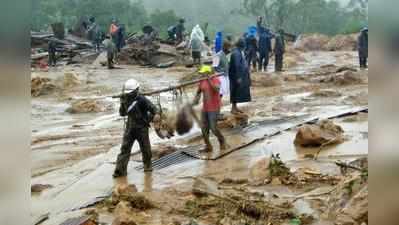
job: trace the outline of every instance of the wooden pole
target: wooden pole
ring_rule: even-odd
[[[148,92],[140,93],[141,95],[148,96],[154,95],[162,93],[167,92],[178,89],[188,86],[193,85],[200,82],[205,80],[210,79],[224,75],[221,72],[220,74],[216,74],[209,77],[206,77],[198,79],[191,81],[186,82],[173,86],[172,86],[165,88]],[[113,98],[120,98],[124,95],[118,95],[116,96],[110,96]]]

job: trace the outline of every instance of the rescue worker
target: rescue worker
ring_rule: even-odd
[[[48,64],[50,67],[53,66],[55,67],[57,63],[56,54],[57,49],[56,48],[56,42],[52,39],[51,39],[48,44],[48,54],[49,52],[48,59],[49,57],[48,62]]]
[[[258,70],[261,71],[263,65],[264,72],[265,70],[266,73],[269,62],[269,58],[271,51],[272,53],[271,35],[269,31],[267,29],[263,30],[261,28],[259,35],[258,47],[259,55],[259,65]]]
[[[184,27],[185,21],[182,17],[182,19],[180,19],[178,25],[176,27],[176,36],[177,44],[180,44],[184,39],[185,25]]]
[[[251,84],[249,68],[244,56],[245,41],[241,38],[236,44],[236,48],[232,51],[230,59],[229,69],[230,91],[230,99],[232,106],[231,113],[235,114],[244,113],[238,109],[237,104],[240,103],[251,102],[251,95],[250,88]]]
[[[368,67],[368,62],[367,64],[368,56],[368,28],[363,28],[358,38],[358,48],[360,67],[362,69],[364,69]]]
[[[98,52],[100,51],[101,37],[101,35],[100,30],[98,25],[95,21],[95,17],[91,17],[89,20],[90,24],[88,29],[88,33],[89,39],[90,40],[92,41],[95,51]]]
[[[144,172],[152,172],[152,164],[151,159],[152,157],[150,140],[149,135],[149,129],[151,121],[159,121],[160,117],[157,108],[145,97],[141,95],[139,89],[140,85],[135,79],[129,79],[124,85],[124,91],[128,93],[123,95],[122,94],[119,112],[121,117],[128,117],[124,132],[123,141],[121,148],[121,151],[117,158],[116,167],[113,176],[115,178],[126,176],[128,163],[130,159],[132,146],[136,140],[139,144],[144,166]]]
[[[284,30],[282,29],[280,29],[275,37],[275,45],[274,49],[275,59],[275,71],[277,72],[281,72],[283,68],[283,58],[285,51],[285,47]]]
[[[168,41],[175,41],[176,39],[176,27],[178,26],[170,26],[167,31],[168,33]]]
[[[191,40],[190,45],[190,49],[191,47],[193,61],[194,65],[200,65],[201,63],[201,54],[203,46],[202,40],[201,40],[199,36],[195,35]]]
[[[119,27],[116,20],[117,19],[113,19],[110,26],[109,31],[109,35],[111,36],[113,43],[114,41],[115,46],[118,46],[118,42],[117,44],[118,39]]]
[[[206,146],[206,151],[213,152],[213,148],[209,138],[210,134],[210,130],[216,136],[219,142],[221,151],[227,148],[226,142],[224,137],[220,131],[217,126],[218,116],[221,107],[220,88],[220,81],[218,77],[209,78],[212,74],[212,70],[211,66],[203,65],[198,73],[208,77],[208,79],[200,82],[199,85],[196,96],[194,100],[193,105],[198,105],[202,94],[203,98],[203,104],[201,120],[202,122],[202,131],[204,139]]]
[[[107,53],[107,63],[108,69],[113,69],[114,67],[114,60],[116,52],[116,47],[111,38],[108,34],[103,42],[103,44]]]
[[[258,45],[256,37],[257,36],[253,33],[249,33],[246,38],[246,51],[245,49],[246,56],[246,60],[248,64],[248,68],[250,68],[252,63],[252,65],[254,70],[258,69],[257,68],[257,57]]]

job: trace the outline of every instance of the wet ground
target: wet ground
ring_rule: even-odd
[[[302,189],[284,187],[280,185],[253,186],[267,169],[257,165],[274,154],[280,154],[282,161],[288,165],[292,171],[305,168],[318,173],[334,176],[342,175],[339,167],[335,164],[335,160],[348,161],[368,156],[368,116],[364,113],[353,116],[333,119],[345,132],[345,143],[320,149],[297,147],[293,144],[297,128],[292,128],[270,138],[266,138],[215,161],[190,160],[155,171],[151,174],[145,174],[135,167],[142,165],[133,156],[129,166],[129,175],[126,179],[112,180],[115,158],[118,153],[123,130],[123,121],[118,115],[118,101],[109,97],[120,93],[123,82],[131,77],[141,81],[144,90],[155,89],[175,84],[194,69],[183,68],[155,69],[120,65],[121,69],[109,71],[100,66],[79,65],[54,68],[47,72],[33,71],[32,76],[49,77],[61,86],[65,72],[74,72],[81,83],[71,88],[64,88],[50,95],[32,98],[32,184],[48,184],[52,187],[32,196],[32,220],[49,212],[51,218],[42,224],[59,224],[66,219],[84,213],[78,208],[84,208],[95,200],[109,195],[116,185],[126,183],[136,185],[138,191],[142,192],[158,205],[163,205],[159,209],[141,213],[137,217],[141,224],[169,224],[174,220],[187,221],[192,217],[178,211],[190,197],[195,176],[220,181],[226,178],[248,179],[250,183],[249,188],[266,193],[287,196],[303,193]],[[312,71],[326,65],[333,64],[338,67],[346,65],[354,66],[357,61],[355,52],[313,52],[301,54],[305,60],[277,75],[282,82],[278,85],[264,87],[257,85],[252,88],[253,102],[240,106],[250,117],[248,127],[223,130],[230,146],[241,145],[275,130],[292,125],[296,121],[317,117],[325,118],[331,115],[354,108],[368,105],[368,86],[367,82],[341,86],[330,82],[320,83],[310,79],[317,76]],[[66,111],[76,99],[99,99],[110,107],[103,112],[76,114],[72,114]],[[151,140],[153,144],[165,144],[175,146],[193,146],[201,144],[199,129],[195,128],[187,135],[166,140],[160,140],[152,131]],[[295,207],[303,213],[312,214],[319,222],[313,224],[331,224],[327,218],[320,218],[320,212],[307,201],[295,202]],[[171,93],[161,95],[161,102],[164,107],[173,108],[174,102]],[[99,220],[110,225],[113,219],[112,214],[102,212]],[[200,224],[212,224],[212,218],[198,217]],[[225,97],[226,106],[221,111],[228,116],[230,108]],[[251,76],[267,76],[272,73],[255,73]],[[194,89],[189,89],[188,97],[192,97]],[[138,146],[134,145],[133,152],[138,152]],[[268,69],[272,70],[273,64]]]

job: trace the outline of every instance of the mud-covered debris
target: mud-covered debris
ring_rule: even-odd
[[[272,154],[268,168],[270,172],[270,176],[273,178],[274,177],[284,177],[289,176],[291,175],[290,170],[284,163],[281,159],[279,154],[273,155],[275,154]]]
[[[268,87],[272,87],[281,86],[283,82],[281,76],[273,75],[275,74],[260,73],[256,73],[251,76],[252,84],[254,86]]]
[[[297,133],[294,143],[296,145],[304,147],[317,147],[341,143],[344,141],[343,130],[341,127],[335,124],[330,120],[324,120],[314,125],[304,125],[300,127]]]
[[[98,225],[98,223],[92,220],[90,217],[86,216],[81,216],[83,217],[73,218],[67,219],[67,220],[60,224],[61,225]]]
[[[247,114],[241,113],[239,114],[231,114],[226,116],[222,118],[218,121],[218,127],[222,129],[229,129],[239,127],[244,127],[248,125],[249,121],[249,117]]]
[[[305,34],[307,35],[302,35],[296,42],[294,47],[299,50],[304,51],[322,51],[326,50],[326,46],[330,40],[330,39],[327,35],[319,34]]]
[[[349,70],[341,73],[339,73],[335,76],[332,77],[332,81],[337,85],[351,85],[367,83],[363,72],[354,72]]]
[[[345,98],[345,101],[347,101],[354,105],[365,106],[363,105],[368,105],[369,100],[369,96],[367,91],[365,91],[363,92],[357,93],[349,96]]]
[[[119,202],[115,209],[114,214],[115,219],[114,220],[112,224],[113,225],[137,225],[137,224],[134,220],[133,214],[133,210],[130,205],[129,202],[124,201],[120,201],[122,202]]]
[[[37,77],[35,77],[31,79],[31,96],[36,97],[46,95],[48,95],[52,93],[56,90],[56,85],[53,84],[51,79],[47,78]]]
[[[338,184],[333,192],[329,195],[326,203],[327,207],[326,213],[326,217],[334,219],[336,225],[359,225],[364,222],[368,225],[368,187],[367,180],[364,179],[361,173],[356,171],[349,175],[342,181]]]
[[[337,225],[356,225],[364,223],[368,224],[368,187],[366,186],[360,190],[346,205],[342,210],[339,210],[337,219],[335,223]]]
[[[194,121],[191,112],[191,105],[187,105],[183,107],[180,110],[177,115],[176,126],[176,130],[179,135],[183,135],[189,132],[192,128],[194,124]]]
[[[351,65],[347,65],[339,67],[336,71],[336,73],[340,73],[346,71],[350,71],[355,72],[359,71],[353,66]]]
[[[89,216],[91,220],[97,223],[98,223],[99,219],[99,214],[96,209],[89,209],[85,211],[85,215]]]
[[[358,34],[351,34],[349,35],[338,35],[331,38],[328,42],[325,47],[326,50],[331,51],[353,51],[357,49],[357,38]]]
[[[83,100],[78,100],[72,103],[70,107],[66,110],[67,112],[72,114],[89,113],[94,113],[103,112],[107,111],[112,110],[112,105],[106,103],[98,100],[88,99],[81,99]]]
[[[52,185],[42,184],[35,184],[31,186],[31,192],[34,193],[40,193],[47,189],[49,189],[53,187]]]
[[[81,82],[78,77],[78,75],[72,72],[68,72],[64,73],[63,87],[67,89],[67,88],[71,88],[77,86],[81,84]]]
[[[135,194],[139,191],[137,191],[137,187],[133,184],[123,184],[119,185],[114,189],[113,196],[117,198],[121,196],[130,196]]]

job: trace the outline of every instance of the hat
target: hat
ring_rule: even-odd
[[[203,65],[203,67],[202,65],[199,71],[200,74],[211,74],[212,72],[212,67],[207,65]]]
[[[133,91],[137,90],[140,86],[140,83],[134,79],[129,79],[129,80],[125,82],[124,87],[125,91]]]

